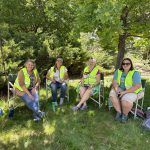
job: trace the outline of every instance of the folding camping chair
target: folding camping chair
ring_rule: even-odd
[[[21,104],[19,104],[15,106],[15,101],[16,95],[15,90],[14,83],[17,77],[17,74],[9,74],[7,80],[8,80],[7,87],[8,91],[7,92],[8,103],[8,107],[11,108],[11,106],[14,110],[16,108]]]
[[[100,81],[98,93],[93,93],[95,94],[91,95],[89,99],[93,100],[97,105],[98,103],[99,109],[104,102],[104,73],[101,73],[100,76]],[[98,94],[98,99],[95,98],[95,95]],[[101,101],[103,98],[103,103],[101,103]]]
[[[138,108],[142,111],[143,110],[144,98],[145,93],[146,81],[147,80],[143,79],[141,80],[142,88],[143,96],[141,98],[137,96],[137,100],[135,102],[135,109],[132,109],[131,112],[134,116],[134,118],[135,120],[137,116],[137,112]]]
[[[99,108],[100,108],[102,104],[101,102],[102,98],[104,103],[104,73],[101,73],[100,78],[100,84],[98,86],[99,90],[98,88],[98,91],[92,94],[89,99],[93,100],[97,105],[98,103]],[[79,92],[80,88],[80,83],[79,83],[76,90],[78,94],[77,95],[77,99],[79,99],[79,94],[80,90]],[[94,97],[98,96],[98,99]]]
[[[139,98],[137,95],[137,100],[135,102],[135,109],[132,109],[131,112],[134,116],[134,120],[136,118],[137,114],[138,107],[140,110],[143,110],[144,96],[145,94],[146,80],[142,79],[141,82],[142,86],[142,90],[144,94],[142,98]],[[109,111],[113,106],[113,105],[109,97],[108,100],[108,105]]]
[[[49,95],[49,89],[51,91],[50,87],[49,86],[50,83],[49,80],[46,79],[46,84],[45,82],[46,86],[45,84],[46,88],[46,101],[48,101]],[[66,97],[68,102],[69,102],[69,80],[66,80],[67,86],[66,96],[64,97]]]

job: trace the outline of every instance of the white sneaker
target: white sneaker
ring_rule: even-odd
[[[60,98],[60,102],[59,105],[62,105],[64,101],[64,98]]]

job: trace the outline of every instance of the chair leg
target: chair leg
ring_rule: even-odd
[[[136,100],[136,105],[134,115],[134,119],[136,119],[136,118],[137,114],[136,116],[137,112],[138,100]]]
[[[46,101],[48,101],[48,92],[47,81],[46,84]]]
[[[101,99],[100,90],[99,93],[99,110],[100,108],[101,103],[100,105],[101,102]]]
[[[67,87],[67,100],[69,104],[69,87]]]
[[[7,99],[8,103],[8,109],[10,104],[9,102],[10,98],[9,87],[10,89],[9,83],[9,81],[7,87],[9,88],[7,89],[8,91],[7,90],[8,94],[8,101]]]

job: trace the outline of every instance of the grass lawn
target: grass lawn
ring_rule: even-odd
[[[143,120],[139,119],[133,120],[133,117],[131,116],[128,123],[124,124],[114,121],[115,112],[114,110],[108,111],[107,106],[103,106],[100,110],[93,102],[89,101],[89,110],[85,111],[72,112],[71,108],[76,101],[76,94],[74,88],[77,82],[72,81],[70,84],[70,104],[65,103],[62,107],[58,107],[57,111],[54,113],[52,110],[50,101],[46,102],[45,99],[45,92],[43,88],[41,91],[41,110],[46,112],[46,117],[40,123],[33,122],[32,117],[32,113],[24,105],[19,107],[15,111],[14,118],[10,120],[7,116],[8,112],[5,105],[4,101],[0,101],[0,105],[5,109],[5,113],[0,119],[0,150],[15,149],[24,150],[22,149],[41,150],[45,149],[50,150],[110,150],[150,150],[150,131],[143,130],[141,126]],[[147,83],[146,89],[145,104],[145,108],[150,105],[150,78]],[[110,78],[106,78],[105,83],[105,99],[107,100],[110,82]]]

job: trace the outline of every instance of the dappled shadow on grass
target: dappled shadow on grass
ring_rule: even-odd
[[[7,120],[5,126],[4,124],[2,132],[0,139],[0,148],[7,149],[34,149],[39,150],[43,149],[58,150],[75,150],[110,149],[118,150],[123,149],[133,149],[133,147],[136,149],[142,149],[149,148],[150,143],[149,139],[150,133],[145,132],[141,128],[141,120],[134,120],[130,118],[128,124],[122,124],[118,122],[114,121],[115,112],[112,108],[110,112],[104,104],[100,110],[92,101],[88,101],[89,110],[83,111],[72,112],[71,108],[76,102],[76,94],[73,85],[70,89],[70,103],[65,103],[62,107],[58,107],[56,113],[52,112],[50,100],[49,99],[47,103],[43,98],[41,104],[41,110],[46,111],[46,116],[43,120],[38,123],[33,122],[31,118],[32,112],[28,110],[25,106],[20,107],[16,110],[15,117],[11,120]],[[4,121],[8,118],[4,118],[3,122]],[[110,89],[106,89],[107,92]],[[106,97],[108,96],[106,92]]]

